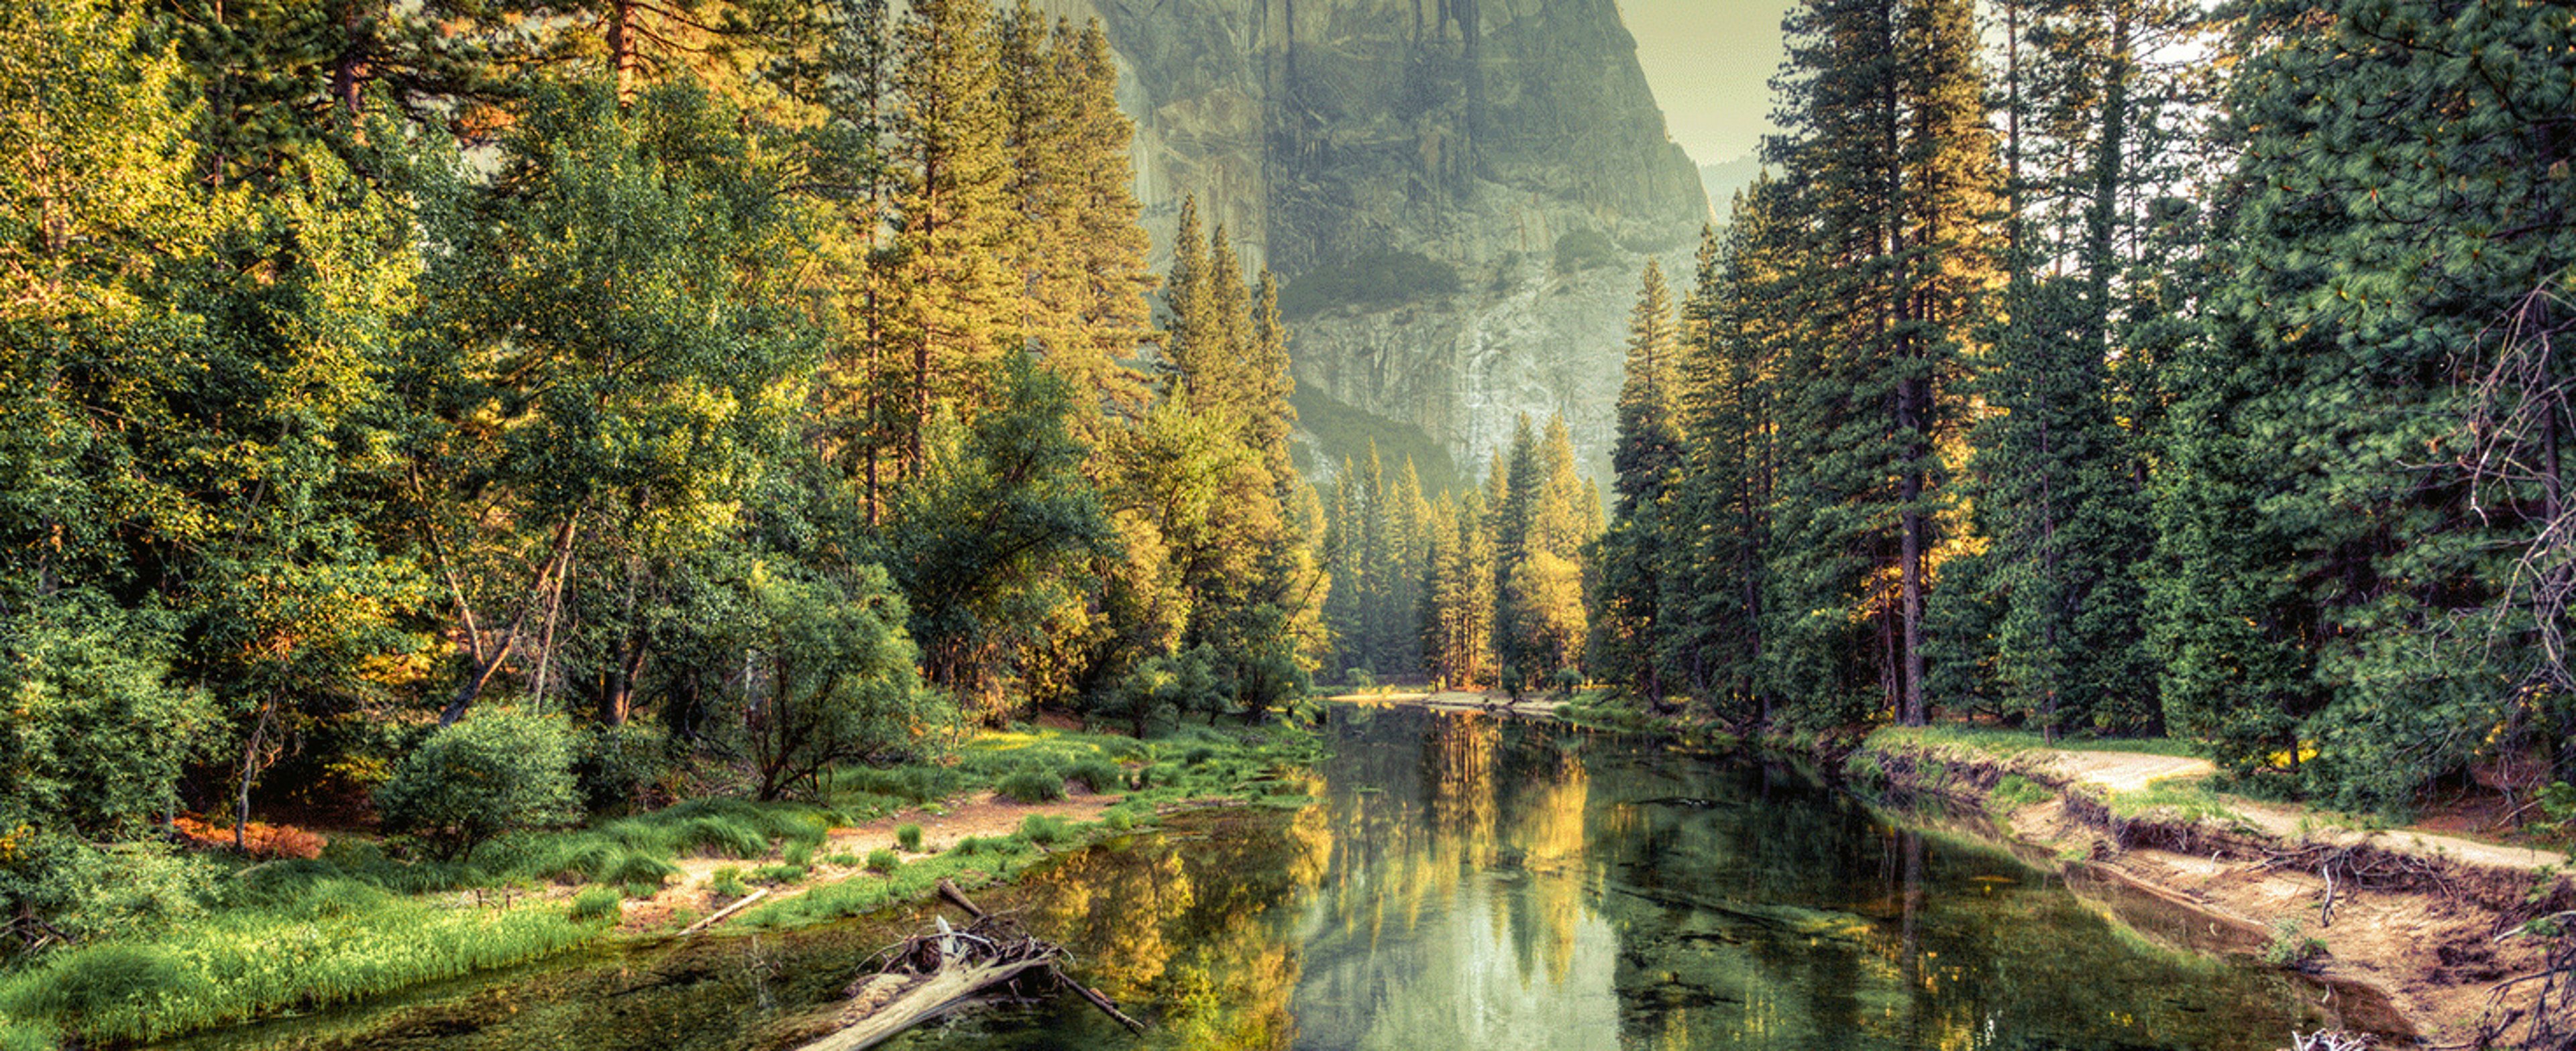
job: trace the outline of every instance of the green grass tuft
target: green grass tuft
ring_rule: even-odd
[[[1050,815],[1033,814],[1025,817],[1020,827],[1019,836],[1031,843],[1043,846],[1053,846],[1071,837],[1071,826],[1062,818]]]
[[[1032,804],[1063,799],[1065,795],[1064,780],[1053,773],[1035,770],[1023,770],[1004,777],[996,787],[1000,795],[1023,804]]]
[[[613,920],[622,916],[624,896],[617,890],[606,887],[590,887],[582,890],[574,897],[570,910],[570,917],[577,921]]]
[[[918,824],[907,823],[896,828],[896,839],[899,846],[907,852],[919,853],[921,849],[923,830]]]
[[[868,870],[882,874],[891,874],[902,865],[902,861],[895,851],[885,848],[879,848],[870,852],[866,859],[865,865]]]
[[[717,869],[710,877],[709,889],[720,897],[739,898],[749,893],[748,887],[742,882],[743,874],[740,868],[733,866],[725,866]]]
[[[147,1042],[177,1033],[237,1022],[289,1007],[320,1007],[377,995],[416,984],[531,960],[583,943],[600,932],[553,904],[488,909],[382,896],[363,908],[350,909],[348,900],[324,910],[234,909],[164,932],[154,944],[98,943],[55,952],[41,964],[0,978],[0,1011],[22,1029],[54,1026],[85,1044]]]
[[[1088,791],[1097,794],[1123,791],[1125,787],[1124,771],[1117,765],[1104,759],[1091,759],[1078,762],[1067,769],[1066,776],[1068,780],[1082,783]]]

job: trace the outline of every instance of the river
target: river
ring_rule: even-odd
[[[1484,715],[1340,705],[1327,718],[1333,756],[1304,785],[1317,805],[1175,814],[1161,828],[1071,852],[985,902],[1021,910],[1028,928],[1072,947],[1089,982],[1160,1025],[1140,1041],[1070,998],[968,1014],[887,1044],[906,1049],[1268,1048],[1508,1051],[1563,1048],[1928,1049],[2268,1049],[2335,1020],[2317,1005],[2327,991],[2235,956],[2196,952],[2141,935],[2043,869],[1914,817],[1898,822],[1795,765]],[[815,1033],[858,962],[930,909],[794,933],[615,948],[417,991],[397,1000],[211,1034],[178,1044],[196,1051],[302,1048],[707,1051],[776,1048]],[[2189,932],[2186,916],[2147,926]]]

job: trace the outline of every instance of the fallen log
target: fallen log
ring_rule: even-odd
[[[1062,948],[1025,934],[1010,917],[991,915],[952,883],[943,879],[937,887],[938,895],[966,912],[974,921],[964,928],[952,927],[944,917],[934,917],[937,929],[907,938],[870,957],[875,973],[851,984],[844,1017],[857,1016],[843,1028],[796,1051],[861,1051],[906,1030],[1044,973],[1052,987],[1068,989],[1133,1032],[1142,1033],[1145,1024],[1123,1013],[1108,997],[1068,976],[1061,967],[1070,957]]]
[[[726,906],[717,912],[692,924],[680,932],[676,937],[686,937],[699,932],[737,913],[772,893],[769,888],[762,888]]]
[[[1032,959],[1005,964],[951,967],[931,976],[907,983],[901,992],[845,1029],[797,1049],[801,1051],[863,1051],[926,1021],[930,1021],[979,997],[988,988],[1008,984],[1027,972],[1050,966],[1047,959]]]

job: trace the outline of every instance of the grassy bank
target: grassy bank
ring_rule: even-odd
[[[1254,733],[1195,727],[1156,741],[1053,731],[991,732],[968,742],[949,764],[836,770],[823,799],[790,804],[707,798],[586,827],[503,837],[452,863],[400,860],[379,843],[348,836],[334,841],[318,860],[243,864],[209,855],[198,863],[216,869],[200,899],[160,926],[44,954],[0,975],[0,1051],[48,1051],[72,1043],[141,1042],[279,1013],[364,999],[425,982],[526,962],[613,936],[622,898],[657,893],[685,857],[762,861],[791,883],[834,829],[992,789],[1025,803],[1063,796],[1069,783],[1125,798],[1096,821],[1078,824],[1034,815],[1011,835],[964,841],[942,853],[820,886],[748,913],[737,922],[754,929],[786,928],[862,914],[924,897],[945,877],[973,886],[1008,878],[1049,853],[1152,822],[1160,806],[1191,799],[1230,798],[1287,804],[1303,801],[1303,770],[1319,755],[1312,735],[1283,728]]]

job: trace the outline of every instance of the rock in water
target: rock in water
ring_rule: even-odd
[[[1223,222],[1252,266],[1268,265],[1285,280],[1297,377],[1308,416],[1356,419],[1397,432],[1417,427],[1449,450],[1470,478],[1510,436],[1515,414],[1565,413],[1587,470],[1606,479],[1626,325],[1644,258],[1658,256],[1686,291],[1690,257],[1710,209],[1695,165],[1670,139],[1613,0],[1050,0],[1053,13],[1101,19],[1121,62],[1120,104],[1137,121],[1136,170],[1148,221],[1166,258],[1182,198],[1195,193],[1210,226]],[[1353,426],[1313,427],[1317,468],[1359,451]]]

